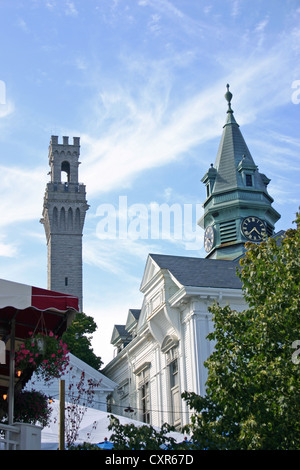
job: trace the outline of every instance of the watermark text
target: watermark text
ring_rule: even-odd
[[[0,80],[0,105],[5,105],[6,103],[6,86],[4,81]]]
[[[103,204],[99,205],[96,212],[96,216],[100,218],[96,228],[96,234],[99,239],[144,240],[156,240],[160,239],[165,240],[180,240],[185,243],[187,250],[194,250],[200,248],[200,240],[202,239],[201,230],[197,225],[197,221],[200,217],[203,211],[201,204],[185,204],[181,205],[177,203],[170,205],[166,203],[159,204],[155,202],[147,204],[136,203],[128,206],[127,196],[120,196],[117,209],[113,204]]]
[[[292,97],[291,99],[293,104],[299,104],[300,102],[300,80],[294,80],[291,87],[296,90],[292,93]]]
[[[293,352],[292,357],[292,362],[297,365],[300,364],[300,340],[295,340],[292,344],[292,348],[297,350]],[[297,348],[299,349],[296,349]]]

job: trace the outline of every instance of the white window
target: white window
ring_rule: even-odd
[[[142,412],[142,421],[146,423],[150,423],[150,395],[149,391],[150,387],[150,373],[149,368],[142,370],[138,376],[138,384],[139,394],[140,408]]]
[[[178,358],[178,347],[176,346],[170,349],[166,352],[168,368],[169,378],[169,382],[170,404],[171,407],[170,412],[170,424],[174,425],[175,427],[179,427],[181,424],[181,418],[180,407],[181,403],[180,398],[179,381]]]

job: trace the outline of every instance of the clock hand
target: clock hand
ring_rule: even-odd
[[[253,227],[251,231],[249,232],[250,234],[254,231],[256,231],[257,234],[261,234],[260,233],[257,229],[256,227]]]

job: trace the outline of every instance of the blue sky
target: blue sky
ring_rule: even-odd
[[[47,286],[47,257],[44,230],[40,222],[45,187],[48,180],[48,147],[51,135],[79,136],[81,140],[80,181],[86,184],[89,209],[86,218],[83,242],[84,312],[95,317],[98,328],[93,340],[94,351],[107,363],[114,355],[110,341],[113,325],[125,323],[129,308],[141,308],[142,297],[139,289],[148,253],[159,253],[204,257],[202,229],[196,230],[196,219],[199,214],[194,214],[194,244],[189,245],[186,239],[155,237],[102,238],[99,234],[99,224],[104,203],[119,210],[120,197],[125,197],[129,208],[139,204],[148,210],[162,204],[192,205],[201,214],[205,193],[201,178],[215,160],[227,109],[224,93],[228,82],[233,96],[232,107],[250,151],[260,171],[271,179],[268,190],[281,217],[276,226],[277,230],[291,228],[299,203],[300,33],[300,4],[297,0],[58,0],[0,0],[0,277],[41,287]]]

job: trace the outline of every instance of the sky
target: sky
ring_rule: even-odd
[[[205,189],[201,179],[215,160],[226,116],[227,104],[224,98],[227,82],[233,95],[232,110],[259,171],[272,179],[267,189],[274,200],[273,206],[281,215],[275,231],[291,228],[299,207],[300,172],[300,4],[298,0],[0,0],[0,278],[47,288],[47,250],[44,229],[41,222],[44,192],[49,179],[48,150],[51,135],[79,137],[81,145],[79,180],[86,185],[88,205],[83,235],[83,311],[94,318],[98,328],[92,339],[93,350],[106,364],[113,358],[114,349],[110,342],[114,324],[125,324],[129,308],[141,308],[143,298],[139,288],[149,253],[204,257],[203,230],[196,224],[203,212]],[[177,213],[171,226],[155,225],[155,218],[162,207],[172,208]]]

